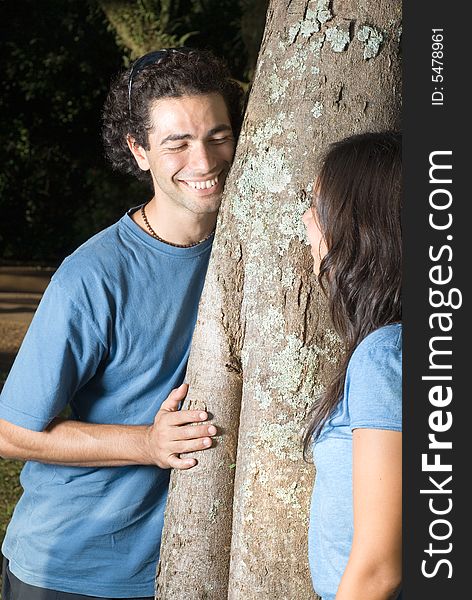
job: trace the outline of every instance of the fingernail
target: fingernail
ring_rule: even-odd
[[[216,434],[217,431],[215,425],[214,427],[213,425],[208,428],[208,432],[211,436],[212,435]]]
[[[205,412],[201,412],[199,415],[200,419],[202,420],[206,420],[207,418],[207,416]]]
[[[210,442],[212,441],[208,439],[204,439],[203,442],[204,445],[206,446],[210,446],[212,442]]]

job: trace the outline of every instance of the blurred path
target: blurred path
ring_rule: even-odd
[[[49,269],[25,267],[0,267],[0,371],[6,374],[9,370],[43,293],[55,269]]]

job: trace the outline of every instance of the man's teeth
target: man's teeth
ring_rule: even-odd
[[[208,189],[214,186],[218,183],[218,177],[214,177],[216,178],[204,181],[186,181],[187,184],[191,187],[195,189]]]

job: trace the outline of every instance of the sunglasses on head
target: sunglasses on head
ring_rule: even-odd
[[[179,48],[168,48],[150,52],[142,56],[134,62],[128,78],[128,100],[129,114],[130,120],[132,115],[131,102],[131,97],[133,81],[137,74],[143,70],[147,66],[154,63],[157,63],[169,54],[174,53],[185,55],[189,53],[191,49],[186,47]]]

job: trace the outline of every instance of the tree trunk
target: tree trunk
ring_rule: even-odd
[[[203,294],[206,300],[200,307],[187,373],[187,380],[190,386],[184,409],[207,409],[219,431],[213,448],[193,455],[199,460],[198,465],[188,471],[176,471],[172,473],[161,548],[156,598],[171,600],[222,600],[227,594],[231,537],[233,489],[239,416],[242,386],[240,355],[244,331],[240,324],[239,316],[241,308],[243,281],[242,256],[234,224],[222,214],[217,241],[215,240]]]
[[[324,302],[310,270],[311,262],[300,217],[310,202],[319,156],[332,141],[357,132],[399,127],[400,103],[400,63],[399,50],[401,7],[400,0],[314,0],[272,0],[247,112],[235,160],[226,188],[189,365],[191,397],[200,399],[214,416],[214,422],[225,430],[216,448],[203,453],[198,467],[187,473],[173,473],[162,550],[158,600],[242,599],[306,600],[314,597],[307,566],[307,530],[309,501],[313,482],[313,467],[302,462],[301,440],[305,416],[342,350],[327,318]],[[240,419],[234,487],[231,467]]]

